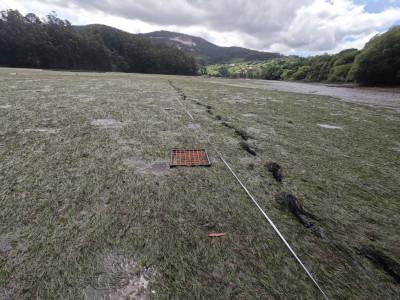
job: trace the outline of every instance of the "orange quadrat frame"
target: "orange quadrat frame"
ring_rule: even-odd
[[[187,150],[181,149],[173,149],[171,153],[171,160],[170,167],[188,166],[192,167],[193,166],[211,166],[211,163],[206,150],[204,149]]]

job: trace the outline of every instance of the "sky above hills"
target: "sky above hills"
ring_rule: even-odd
[[[116,1],[106,0],[1,0],[0,9],[18,9],[23,14],[32,12],[42,17],[52,11],[56,11],[59,17],[70,20],[74,24],[86,24],[99,23],[113,26],[134,33],[142,33],[159,30],[176,31],[202,37],[221,46],[242,46],[248,48],[292,54],[310,55],[327,52],[332,53],[348,48],[362,48],[368,40],[376,34],[385,31],[395,24],[400,25],[400,0],[287,0],[283,1],[269,0],[123,0]]]

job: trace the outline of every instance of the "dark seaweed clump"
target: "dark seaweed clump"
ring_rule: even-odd
[[[246,141],[252,137],[245,131],[240,129],[236,129],[235,127],[235,134],[241,137],[242,139]]]
[[[248,143],[242,142],[240,144],[242,148],[243,149],[250,154],[254,156],[256,156],[257,155],[255,150],[250,147],[250,145],[246,144]]]
[[[277,195],[276,199],[280,204],[291,212],[300,222],[304,226],[314,234],[321,238],[325,238],[323,232],[318,223],[315,216],[304,209],[296,197],[290,193],[284,192]]]
[[[376,266],[384,270],[387,274],[395,279],[397,283],[400,283],[400,267],[399,263],[398,263],[391,258],[387,256],[380,251],[372,248],[365,248],[365,247],[360,250],[360,255],[361,255],[369,259]]]
[[[266,165],[266,166],[269,171],[270,172],[271,172],[276,181],[281,182],[282,182],[283,176],[283,172],[282,168],[278,163],[274,162],[271,162]]]

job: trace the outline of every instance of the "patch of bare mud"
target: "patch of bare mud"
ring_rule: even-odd
[[[136,170],[140,173],[146,175],[162,176],[165,175],[169,174],[171,171],[170,167],[168,163],[164,161],[159,161],[151,163],[147,162],[146,161],[134,158],[124,159],[123,163],[128,167]]]
[[[0,253],[5,253],[10,251],[14,248],[13,244],[14,240],[13,240],[11,235],[7,234],[0,236]]]
[[[343,128],[339,126],[326,124],[318,124],[319,127],[329,129],[340,129],[342,130]]]
[[[164,175],[169,173],[170,171],[170,167],[168,163],[166,162],[158,162],[151,164],[151,165],[143,170],[143,173],[151,175]]]
[[[250,101],[239,96],[236,96],[228,100],[229,103],[235,104],[239,103],[242,104],[246,104],[250,103]]]
[[[261,159],[258,157],[243,156],[239,158],[239,160],[242,164],[247,165],[253,163],[257,163],[261,162]]]
[[[98,258],[98,271],[90,283],[83,291],[84,299],[91,300],[99,299],[116,300],[128,299],[135,300],[145,300],[150,299],[150,295],[156,291],[149,291],[149,283],[155,275],[155,271],[151,269],[141,268],[135,260],[121,255],[116,255],[109,253],[108,254],[104,254]]]
[[[124,125],[123,123],[114,119],[96,119],[91,122],[92,125],[102,128],[107,129],[121,129]]]
[[[187,125],[188,128],[194,130],[196,130],[200,128],[201,126],[199,124],[193,123],[189,123],[191,124]]]
[[[392,149],[398,152],[400,152],[400,143],[398,143],[396,142],[394,147]]]
[[[18,249],[22,251],[26,250],[28,246],[24,243],[25,239],[22,237],[24,229],[22,228],[18,228],[14,230],[5,234],[0,235],[0,255]],[[20,256],[13,257],[13,261],[15,264],[19,264],[24,258]]]
[[[247,127],[246,131],[251,134],[258,135],[261,131],[260,129],[253,127]]]
[[[13,106],[10,105],[0,105],[0,109],[9,109]]]
[[[269,133],[270,135],[275,137],[276,135],[277,137],[277,132],[276,131],[272,126],[269,131]]]
[[[181,133],[176,131],[168,130],[160,130],[158,133],[158,134],[160,141],[169,141],[178,137],[182,134]]]
[[[120,145],[122,146],[118,147],[117,151],[113,152],[111,156],[114,157],[118,157],[124,154],[128,153],[132,153],[132,148],[128,145]]]
[[[228,135],[224,137],[223,140],[225,144],[232,145],[237,145],[237,139],[229,136]]]
[[[130,139],[123,139],[121,138],[117,140],[117,143],[120,145],[139,145],[142,143],[137,140],[132,138]]]
[[[56,134],[60,132],[61,130],[62,129],[50,128],[27,128],[29,129],[24,129],[19,131],[19,133],[39,133],[52,134]]]
[[[280,156],[284,158],[285,157],[289,157],[290,155],[284,146],[277,144],[275,146],[274,144],[275,151],[279,152]],[[281,142],[285,142],[283,141],[281,140]]]

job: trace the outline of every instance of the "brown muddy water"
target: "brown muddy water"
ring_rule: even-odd
[[[255,88],[297,93],[306,94],[311,94],[329,96],[340,99],[347,102],[357,103],[369,105],[385,107],[394,109],[400,112],[400,88],[363,87],[359,87],[351,85],[338,85],[318,83],[306,83],[282,81],[260,80],[227,79],[215,79],[210,82],[226,85],[248,88]]]

